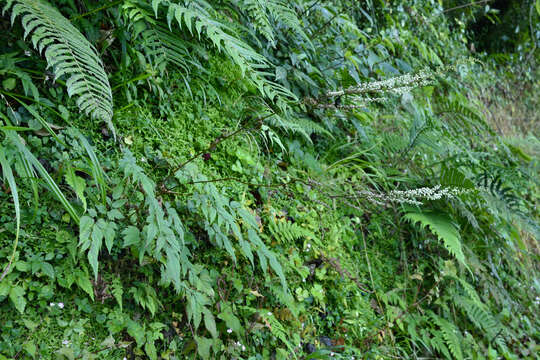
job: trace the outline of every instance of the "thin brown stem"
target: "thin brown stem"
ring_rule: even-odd
[[[251,126],[249,123],[242,127],[228,134],[225,134],[218,137],[205,149],[197,153],[193,156],[184,162],[179,165],[172,173],[173,176],[176,172],[204,154],[213,151],[217,145],[226,140],[244,131],[250,130],[261,126],[263,121],[276,113],[272,113],[265,116],[259,118],[255,120],[255,125]],[[163,182],[169,179],[171,176],[170,174]]]

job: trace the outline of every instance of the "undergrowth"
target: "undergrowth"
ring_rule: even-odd
[[[0,60],[0,201],[0,359],[38,358],[49,359],[357,359],[361,358],[536,359],[539,348],[539,176],[537,122],[538,2],[530,1],[530,16],[521,20],[514,52],[477,53],[472,23],[483,17],[497,21],[497,10],[480,4],[455,1],[281,1],[80,1],[2,0]]]

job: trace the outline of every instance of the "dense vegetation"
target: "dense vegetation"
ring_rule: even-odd
[[[1,0],[0,31],[0,359],[40,358],[45,359],[396,359],[537,359],[540,352],[539,205],[540,193],[539,82],[540,1],[382,0],[117,0]]]

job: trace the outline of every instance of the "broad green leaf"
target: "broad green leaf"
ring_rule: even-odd
[[[40,264],[40,268],[43,273],[48,276],[52,279],[54,280],[55,276],[55,272],[53,267],[50,263],[46,262],[41,262]]]
[[[84,291],[90,296],[93,301],[94,299],[94,293],[93,286],[87,274],[79,270],[80,271],[75,272],[75,282],[79,288],[80,288]]]
[[[104,237],[103,229],[107,226],[106,225],[103,219],[99,219],[97,223],[94,225],[91,237],[91,243],[90,248],[88,252],[88,259],[94,273],[94,277],[97,278],[98,270],[98,256],[102,246],[102,242]]]
[[[94,225],[94,221],[91,217],[87,216],[83,216],[80,220],[79,227],[79,245],[81,245],[89,240]]]
[[[131,245],[135,245],[140,243],[140,233],[138,229],[134,226],[129,226],[121,233],[124,237],[124,241],[122,246],[125,248],[131,246]]]
[[[7,281],[2,281],[4,282],[0,282],[0,297],[8,295],[11,288],[11,286],[9,282]]]
[[[107,222],[104,229],[103,230],[105,241],[106,246],[109,253],[111,253],[111,251],[114,241],[116,233],[117,226],[115,223],[111,222]]]
[[[83,204],[84,212],[87,208],[87,203],[86,198],[84,194],[84,190],[86,189],[86,183],[84,179],[80,177],[75,175],[75,172],[73,168],[69,167],[65,175],[65,179],[68,184],[74,191],[77,196]]]
[[[228,306],[224,306],[221,313],[216,316],[221,320],[225,321],[226,326],[231,329],[235,332],[239,334],[243,334],[243,329],[239,319],[232,313],[232,309]]]
[[[23,349],[33,358],[36,356],[37,348],[34,342],[32,341],[28,341],[23,344]]]
[[[153,341],[147,341],[144,346],[145,351],[148,356],[151,360],[156,360],[157,358],[157,353],[156,348]]]
[[[9,297],[15,307],[21,314],[24,313],[24,310],[26,306],[26,300],[24,297],[25,291],[22,287],[18,286],[12,286],[9,292]]]
[[[208,331],[209,331],[213,338],[217,338],[218,334],[217,333],[216,325],[214,316],[213,315],[207,308],[203,308],[204,320],[205,326]]]
[[[214,341],[210,338],[201,337],[195,336],[195,338],[197,345],[197,351],[199,355],[203,359],[210,359],[210,352],[213,342]]]

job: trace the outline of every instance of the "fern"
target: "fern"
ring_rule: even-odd
[[[461,342],[458,329],[452,323],[433,313],[430,313],[431,317],[435,323],[439,326],[441,333],[442,338],[444,339],[445,343],[453,357],[458,360],[463,359],[463,355],[460,343]]]
[[[488,311],[487,307],[483,304],[479,304],[475,301],[466,297],[458,295],[454,297],[454,302],[466,315],[475,326],[478,329],[485,332],[487,341],[496,343],[502,350],[506,349],[506,343],[504,338],[499,335],[502,331],[502,327]]]
[[[290,7],[289,2],[282,0],[273,0],[269,1],[266,1],[266,6],[269,12],[276,21],[285,24],[286,27],[294,31],[302,37],[302,40],[307,42],[311,46],[312,46],[311,42],[309,38],[305,33],[302,28],[300,21],[295,11]]]
[[[44,1],[40,0],[8,0],[3,12],[11,9],[11,18],[12,24],[19,15],[25,32],[24,37],[32,33],[32,42],[34,46],[40,53],[44,52],[49,67],[52,67],[56,79],[67,76],[66,86],[70,97],[76,96],[76,102],[81,111],[105,122],[113,129],[111,121],[113,113],[112,96],[110,85],[101,60],[96,50],[78,30],[56,9]]]
[[[438,106],[439,114],[452,114],[456,117],[452,118],[459,123],[462,127],[468,130],[489,130],[490,128],[483,117],[474,109],[467,105],[468,101],[467,99],[462,99],[458,98],[453,100],[445,99],[440,99]]]
[[[244,10],[249,16],[253,20],[255,29],[259,32],[275,47],[275,38],[274,31],[271,25],[267,10],[267,4],[273,1],[257,0],[241,0],[237,2],[240,8]]]
[[[189,72],[190,64],[202,70],[202,66],[199,63],[191,54],[188,43],[179,36],[170,31],[167,27],[152,16],[152,9],[137,1],[126,1],[122,6],[122,10],[132,37],[138,43],[139,47],[144,53],[146,57],[153,67],[162,73],[166,70],[167,66],[171,64],[179,68],[185,73]]]
[[[297,99],[287,88],[267,79],[271,74],[264,70],[269,68],[270,64],[264,56],[258,53],[245,42],[236,36],[236,32],[229,26],[219,20],[219,16],[209,3],[204,1],[174,3],[168,0],[153,0],[152,4],[156,17],[158,17],[160,5],[165,5],[167,9],[167,20],[170,29],[174,19],[181,28],[187,29],[190,33],[199,37],[206,36],[216,48],[229,56],[240,68],[243,74],[248,74],[251,81],[263,95],[276,102],[280,108],[285,109],[287,100]]]
[[[286,345],[290,353],[295,359],[299,359],[296,355],[297,351],[295,350],[295,346],[290,342],[291,336],[287,332],[285,328],[277,318],[271,313],[267,313],[262,315],[270,331],[274,336],[280,340]]]
[[[240,8],[245,10],[251,19],[253,20],[255,29],[259,32],[275,47],[275,30],[271,23],[270,16],[277,22],[283,24],[287,29],[291,29],[301,36],[303,40],[310,44],[312,44],[303,30],[296,13],[285,0],[241,0],[237,2]]]
[[[283,114],[277,115],[269,117],[266,121],[271,125],[283,130],[283,131],[288,132],[296,133],[304,136],[307,141],[312,142],[310,135],[314,134],[318,134],[325,135],[329,137],[333,138],[332,134],[326,129],[321,125],[306,117],[303,117],[299,114],[294,114],[294,116],[290,116],[287,114]]]
[[[452,255],[461,263],[466,266],[467,266],[462,248],[462,246],[459,232],[455,225],[447,215],[430,212],[408,212],[404,217],[414,223],[420,222],[423,227],[429,227],[432,232],[437,235],[440,241],[442,241],[445,247],[449,252]]]
[[[276,221],[269,221],[269,229],[272,235],[281,242],[287,241],[288,242],[293,242],[298,239],[305,238],[315,238],[314,234],[310,231],[298,225],[298,224],[286,221]]]
[[[466,189],[470,189],[474,188],[474,183],[469,179],[467,177],[463,172],[456,168],[449,168],[444,166],[441,173],[440,180],[440,184],[444,186],[455,187]]]

